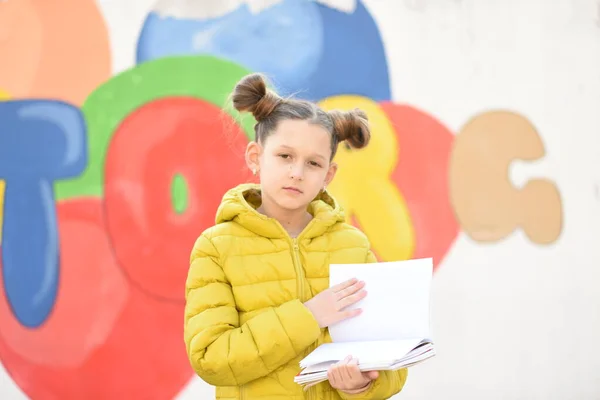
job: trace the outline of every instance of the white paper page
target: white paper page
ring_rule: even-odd
[[[420,343],[419,338],[414,340],[392,341],[360,342],[328,343],[321,345],[300,362],[301,367],[305,367],[330,361],[340,361],[350,355],[358,359],[359,363],[386,363],[395,361],[404,357]]]
[[[328,327],[333,342],[347,342],[385,340],[393,340],[417,338],[430,338],[430,294],[433,269],[433,263],[431,258],[404,261],[361,264],[330,264],[330,287],[349,279],[354,278],[365,281],[365,289],[368,293],[365,299],[348,308],[362,308],[363,312],[359,316],[348,319]]]

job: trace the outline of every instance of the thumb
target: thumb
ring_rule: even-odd
[[[369,379],[374,380],[378,378],[379,376],[379,372],[377,371],[370,371],[366,373],[366,374]]]

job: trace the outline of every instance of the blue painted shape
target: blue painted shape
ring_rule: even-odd
[[[270,77],[281,94],[286,95],[294,94],[301,98],[317,101],[330,96],[346,94],[362,95],[377,101],[391,100],[391,94],[388,67],[383,42],[376,23],[362,2],[358,0],[355,12],[348,14],[308,0],[282,0],[284,1],[253,15],[245,4],[234,11],[221,17],[198,20],[163,17],[153,12],[146,19],[138,41],[136,62],[140,63],[158,58],[179,55],[206,54],[220,57],[239,64],[250,70],[263,72]],[[193,2],[187,2],[194,7],[201,7]]]
[[[317,71],[311,78],[305,97],[311,100],[318,100],[328,97],[343,94],[359,95],[370,98],[377,102],[391,100],[391,95],[388,65],[383,42],[377,25],[369,12],[360,0],[358,0],[356,10],[350,14],[337,11],[322,4],[318,4],[319,11],[323,22],[323,48]]]
[[[32,328],[40,326],[48,317],[55,303],[58,290],[59,266],[59,238],[53,188],[53,181],[81,175],[87,164],[87,142],[85,120],[79,109],[66,103],[46,100],[19,100],[0,103],[0,179],[6,180],[4,207],[3,241],[1,251],[4,288],[10,306],[16,318],[25,326]]]
[[[251,13],[247,5],[242,5],[234,11],[220,17],[200,20],[163,17],[151,11],[144,24],[138,42],[136,62],[140,63],[158,58],[179,55],[204,54],[220,57],[237,63],[251,70],[266,73],[277,87],[291,91],[306,88],[315,73],[322,54],[323,28],[317,5],[313,2],[304,0],[285,0],[256,14]],[[187,2],[194,7],[202,7],[193,2]]]

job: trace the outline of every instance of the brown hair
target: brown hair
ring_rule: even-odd
[[[248,75],[241,79],[235,87],[232,97],[233,106],[239,111],[247,111],[252,113],[257,122],[254,128],[257,142],[264,143],[268,136],[274,132],[279,121],[289,119],[304,120],[322,127],[331,134],[331,160],[334,157],[339,143],[346,141],[352,148],[364,148],[370,141],[370,131],[367,116],[362,110],[356,109],[348,112],[344,111],[334,110],[327,112],[314,103],[304,100],[281,97],[271,90],[267,90],[267,84],[263,75],[257,73]]]

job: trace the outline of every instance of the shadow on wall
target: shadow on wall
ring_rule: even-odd
[[[544,157],[544,146],[532,123],[514,111],[492,110],[475,115],[456,135],[424,110],[391,101],[386,55],[377,25],[361,2],[349,14],[313,2],[286,0],[257,14],[243,6],[220,17],[184,20],[175,15],[166,2],[146,18],[137,48],[138,65],[111,78],[107,29],[93,1],[79,1],[76,6],[77,20],[47,12],[43,2],[1,2],[0,24],[12,39],[0,42],[0,53],[9,55],[0,67],[0,171],[0,257],[2,291],[0,297],[0,359],[18,386],[31,398],[172,398],[193,376],[183,348],[183,290],[191,245],[200,232],[213,223],[215,210],[225,189],[252,178],[244,168],[243,149],[252,136],[253,118],[242,119],[224,103],[237,80],[253,70],[267,73],[281,91],[319,102],[324,109],[363,107],[373,124],[372,145],[358,152],[340,148],[337,159],[341,169],[330,189],[348,211],[348,219],[366,232],[380,260],[433,257],[437,268],[462,227],[471,240],[483,243],[499,242],[521,227],[533,243],[549,245],[558,239],[562,225],[561,195],[550,180],[533,180],[518,191],[509,180],[508,169],[514,160],[534,160]],[[371,76],[368,82],[355,76]],[[187,16],[203,10],[188,10]],[[24,23],[13,23],[21,15]]]

